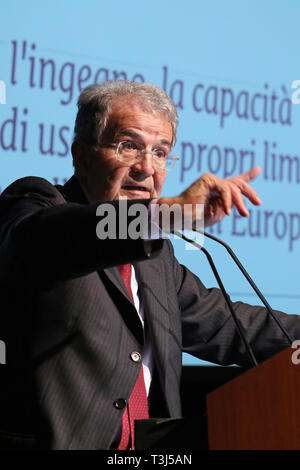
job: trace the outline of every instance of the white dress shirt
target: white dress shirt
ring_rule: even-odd
[[[145,334],[145,340],[143,358],[142,362],[143,366],[144,378],[147,395],[148,397],[151,382],[153,367],[153,363],[151,343]],[[144,311],[142,303],[140,301],[138,294],[138,284],[135,273],[134,267],[132,265],[131,283],[131,287],[135,308],[136,306],[137,313],[141,321],[144,329]]]

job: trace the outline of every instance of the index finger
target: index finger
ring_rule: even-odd
[[[261,167],[257,165],[249,170],[249,171],[242,174],[237,177],[244,179],[243,180],[247,182],[252,180],[256,178],[261,172]]]

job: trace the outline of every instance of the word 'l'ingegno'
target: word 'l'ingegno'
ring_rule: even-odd
[[[148,207],[144,204],[140,203],[129,203],[126,199],[118,201],[117,207],[110,203],[104,203],[98,206],[95,214],[101,218],[96,227],[96,233],[98,238],[102,240],[109,239],[129,239],[136,240],[140,238],[146,239],[169,238],[169,235],[176,230],[194,230],[192,239],[202,246],[203,238],[202,232],[204,228],[204,208],[203,204],[185,204],[183,207],[177,203],[172,205],[151,203]],[[186,249],[198,249],[191,245],[186,243]]]

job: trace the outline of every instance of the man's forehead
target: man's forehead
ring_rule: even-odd
[[[115,98],[111,104],[110,118],[115,119],[119,119],[121,120],[129,116],[134,116],[140,114],[148,114],[150,117],[158,114],[147,104],[140,98],[135,96],[122,96],[124,97]]]
[[[168,140],[172,141],[172,127],[166,114],[164,113],[160,113],[152,109],[139,98],[126,96],[127,97],[121,97],[114,100],[111,105],[111,111],[109,115],[106,128],[106,132],[110,133],[114,133],[122,128],[122,129],[138,126],[143,124],[151,127],[151,125],[158,127],[164,134],[168,133]]]

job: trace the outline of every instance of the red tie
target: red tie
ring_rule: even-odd
[[[138,377],[126,408],[122,418],[122,433],[120,442],[117,450],[124,450],[128,449],[129,440],[131,439],[130,449],[134,450],[134,420],[141,419],[149,419],[147,397],[143,372],[143,367],[141,363]],[[132,300],[133,300],[133,297],[131,289],[131,275],[132,267],[131,263],[126,265],[122,265],[118,267],[123,280]]]

